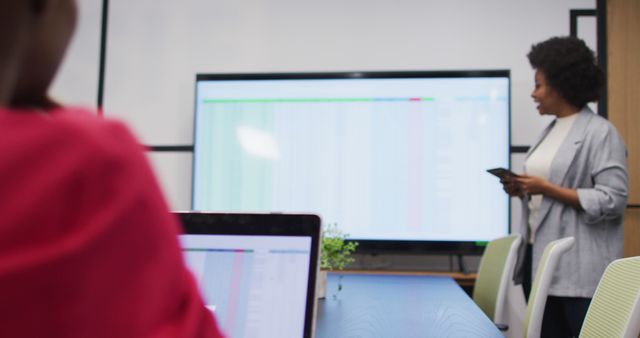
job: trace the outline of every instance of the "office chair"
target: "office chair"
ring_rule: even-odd
[[[481,260],[473,293],[473,299],[488,317],[492,319],[501,330],[506,331],[513,327],[505,314],[507,306],[507,293],[516,263],[518,249],[522,240],[521,235],[509,235],[511,236],[502,237],[489,242],[484,252]]]
[[[604,337],[637,338],[640,333],[640,256],[613,261],[606,269],[599,283],[586,315],[580,334],[580,338]]]
[[[541,333],[541,326],[547,299],[548,291],[552,278],[554,272],[558,262],[559,258],[571,248],[574,242],[574,237],[568,237],[553,241],[546,246],[536,272],[528,302],[525,316],[524,329],[524,338],[539,338]]]

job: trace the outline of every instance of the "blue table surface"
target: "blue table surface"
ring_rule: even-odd
[[[316,338],[331,338],[350,337],[357,338],[382,337],[387,338],[404,337],[504,337],[492,322],[463,290],[448,276],[408,276],[328,273],[326,298],[318,301],[316,328]],[[337,291],[339,278],[342,276],[342,291]]]

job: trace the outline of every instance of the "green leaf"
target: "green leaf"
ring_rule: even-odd
[[[355,242],[351,242],[345,243],[345,240],[348,235],[339,230],[336,223],[329,224],[322,230],[320,267],[323,269],[336,270],[342,270],[346,266],[356,260],[351,255],[356,249],[359,243]]]

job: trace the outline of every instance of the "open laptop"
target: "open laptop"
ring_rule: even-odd
[[[320,228],[320,217],[313,215],[274,214],[231,214],[188,212],[176,212],[184,227],[184,234],[180,236],[180,241],[187,264],[195,276],[207,307],[214,312],[219,325],[228,338],[250,337],[255,338],[312,338],[314,333],[315,298],[315,285],[318,263]]]

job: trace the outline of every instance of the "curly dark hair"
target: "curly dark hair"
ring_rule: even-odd
[[[600,91],[606,81],[602,70],[597,64],[593,51],[588,48],[583,40],[573,37],[554,37],[533,45],[527,56],[532,67],[542,72],[549,86],[556,90],[567,102],[581,109],[589,102],[597,101],[600,97]]]

